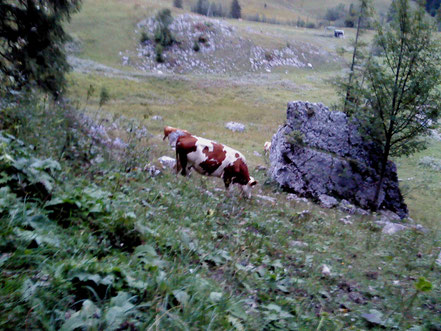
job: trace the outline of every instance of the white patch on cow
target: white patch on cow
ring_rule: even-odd
[[[233,164],[236,160],[241,159],[246,165],[246,160],[243,154],[238,151],[231,148],[227,146],[220,144],[225,152],[225,158],[220,165],[213,173],[209,174],[200,166],[203,162],[212,160],[202,151],[206,148],[208,148],[208,152],[214,152],[214,143],[218,144],[217,143],[207,139],[195,136],[192,136],[197,139],[196,144],[196,151],[192,152],[187,155],[188,164],[187,165],[187,170],[193,168],[199,173],[205,175],[216,177],[223,178],[224,172],[226,167]],[[251,198],[251,189],[257,182],[251,176],[247,185],[239,185],[241,191],[246,197]],[[229,194],[229,190],[227,190],[227,194]]]

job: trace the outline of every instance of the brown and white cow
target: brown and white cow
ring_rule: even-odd
[[[193,169],[202,175],[218,177],[222,179],[228,192],[231,184],[238,184],[244,196],[251,198],[251,188],[258,183],[249,173],[245,158],[241,153],[229,147],[204,138],[188,134],[179,136],[176,143],[176,160],[177,174],[180,170],[184,177]]]

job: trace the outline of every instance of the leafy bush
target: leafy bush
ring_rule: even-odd
[[[170,25],[173,21],[173,17],[172,17],[170,9],[161,9],[157,14],[155,19],[157,24],[157,27],[154,33],[154,39],[156,43],[162,45],[160,46],[166,47],[172,45],[175,41],[175,40],[169,28]]]
[[[329,8],[328,7],[327,11],[325,15],[325,19],[331,21],[336,21],[346,16],[346,12],[344,4],[341,3],[336,6],[337,7]]]
[[[164,62],[163,53],[163,49],[164,49],[162,45],[161,44],[157,44],[155,47],[156,60],[158,63],[162,63]]]
[[[306,25],[307,28],[316,28],[316,26],[314,22],[308,22]]]
[[[140,38],[140,43],[143,44],[149,41],[150,39],[148,35],[145,31],[143,31]]]

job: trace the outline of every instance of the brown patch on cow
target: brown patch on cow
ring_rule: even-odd
[[[205,146],[202,152],[207,156],[207,160],[206,160],[200,164],[200,166],[207,174],[211,174],[217,170],[225,159],[226,157],[226,152],[223,145],[216,143],[212,142],[213,147],[213,151],[210,152],[208,146]]]
[[[240,157],[239,153],[235,153],[235,157],[238,158]]]
[[[250,178],[248,168],[242,158],[238,158],[235,162],[225,167],[223,176],[224,182],[229,181],[227,182],[232,182],[238,184],[245,185],[249,182]]]
[[[197,138],[191,135],[183,136],[178,137],[176,144],[176,170],[178,174],[182,167],[181,175],[186,176],[186,169],[188,161],[187,157],[189,153],[194,152],[197,150],[196,142],[197,144]]]

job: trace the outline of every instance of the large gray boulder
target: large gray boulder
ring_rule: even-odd
[[[364,209],[373,209],[376,186],[379,179],[380,163],[381,159],[379,149],[374,143],[364,140],[360,135],[355,121],[350,121],[344,113],[330,110],[322,104],[297,101],[288,104],[286,122],[273,137],[270,153],[271,166],[269,170],[270,176],[287,191],[321,202],[330,200],[327,196],[333,197],[339,200],[344,199]],[[407,207],[400,192],[395,164],[389,160],[387,167],[383,188],[380,193],[380,209],[391,210],[402,218],[408,215]]]

